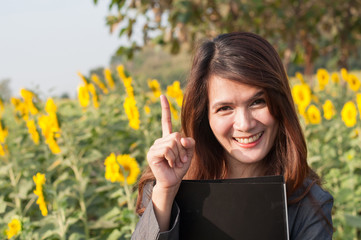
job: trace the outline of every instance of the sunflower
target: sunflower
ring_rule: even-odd
[[[46,138],[45,142],[48,144],[49,148],[53,154],[57,154],[61,152],[61,150],[59,146],[54,138],[56,135],[56,133],[55,135],[53,131],[50,135],[52,136],[48,138]]]
[[[332,103],[331,100],[326,100],[324,104],[323,105],[324,118],[328,120],[332,119],[332,118],[335,114],[336,113],[335,108]]]
[[[78,87],[78,98],[79,102],[82,107],[87,107],[89,105],[90,101],[90,96],[88,91],[88,87],[86,85],[82,85]]]
[[[34,99],[35,95],[34,93],[30,91],[25,89],[21,89],[20,94],[22,97],[23,98],[25,107],[29,113],[30,112],[32,115],[36,115],[38,113],[38,109],[35,106],[33,102],[33,97]]]
[[[28,131],[34,143],[37,145],[39,144],[39,141],[40,137],[38,131],[37,131],[35,122],[33,119],[31,120],[26,121],[26,126],[27,124]]]
[[[342,79],[346,82],[348,81],[348,73],[347,69],[343,68],[341,70],[341,75]]]
[[[117,161],[121,168],[120,179],[121,182],[124,182],[126,178],[127,185],[131,185],[135,183],[136,183],[138,176],[140,173],[140,169],[138,164],[135,158],[131,157],[129,154],[126,154],[122,155],[118,155],[117,157]]]
[[[148,79],[147,82],[148,82],[148,86],[151,90],[153,94],[152,101],[154,102],[159,98],[161,94],[161,90],[159,82],[155,79],[151,80],[152,79]]]
[[[144,110],[146,114],[150,114],[151,110],[149,106],[150,105],[145,105],[144,108]]]
[[[92,96],[92,100],[94,108],[98,108],[99,106],[98,96],[94,85],[91,83],[89,84],[88,85],[88,89]]]
[[[110,70],[111,69],[108,68],[104,69],[104,76],[107,82],[107,84],[109,87],[109,88],[113,90],[115,88],[115,84]]]
[[[82,73],[79,72],[77,73],[78,75],[82,80],[85,85],[89,84],[88,83],[88,80],[86,79]]]
[[[357,114],[357,110],[355,105],[352,101],[348,101],[344,106],[342,109],[341,113],[342,119],[347,127],[353,127],[356,123],[357,122],[356,118]]]
[[[2,144],[0,144],[0,156],[5,156],[7,151],[6,145],[5,144],[3,148]]]
[[[308,85],[306,84],[297,84],[299,85],[295,85],[292,89],[292,92],[293,98],[295,102],[298,106],[299,111],[301,115],[305,113],[304,112],[307,106],[310,104],[311,100],[311,91]]]
[[[134,129],[136,130],[139,129],[140,122],[139,115],[140,117],[138,109],[136,105],[136,101],[133,95],[132,97],[128,96],[127,96],[124,102],[123,106],[125,110],[125,112],[129,121],[129,126]]]
[[[19,113],[21,117],[25,120],[27,120],[29,119],[29,115],[28,112],[27,107],[24,102],[20,101],[22,100],[17,98],[12,97],[11,100],[11,102],[15,108],[15,111]]]
[[[311,124],[319,124],[321,121],[321,114],[319,110],[315,105],[311,105],[307,110],[306,114],[308,119]]]
[[[351,89],[352,90],[356,92],[359,90],[361,84],[360,81],[357,76],[353,74],[349,74],[348,77],[348,82],[349,86]]]
[[[303,76],[300,72],[296,72],[295,77],[300,80],[301,83],[304,84],[305,84],[305,81]]]
[[[108,90],[104,84],[100,79],[97,74],[92,74],[91,76],[91,80],[101,89],[104,94],[107,94],[108,92]]]
[[[120,167],[116,160],[116,157],[114,153],[111,153],[105,160],[104,164],[105,166],[105,178],[111,182],[120,181]]]
[[[124,66],[123,65],[119,65],[117,68],[118,74],[120,79],[123,83],[125,87],[127,95],[131,97],[135,95],[134,94],[133,88],[131,82],[132,84],[132,79],[129,75],[129,77],[127,77],[124,70]]]
[[[55,104],[53,99],[52,98],[48,98],[46,103],[45,110],[48,114],[56,113],[57,109],[57,106]]]
[[[21,222],[17,219],[12,219],[14,220],[10,220],[12,221],[8,223],[8,229],[5,230],[6,234],[8,239],[10,239],[18,234],[21,230]]]
[[[326,69],[321,68],[319,69],[318,70],[316,74],[320,89],[320,90],[324,90],[325,86],[328,84],[330,76],[329,75],[329,74]]]
[[[337,72],[333,72],[331,75],[331,79],[333,83],[337,83],[336,84],[340,82],[340,78],[338,73]]]
[[[180,82],[178,81],[174,81],[173,84],[167,87],[167,95],[175,99],[178,105],[178,106],[182,107],[183,95],[183,93],[180,87]]]
[[[39,206],[39,210],[40,209],[43,216],[47,216],[48,212],[46,205],[45,199],[43,193],[43,185],[44,185],[46,181],[45,174],[40,173],[38,172],[37,174],[33,176],[33,180],[36,186],[36,189],[34,190],[34,194],[38,196],[38,198],[36,202]]]
[[[116,67],[120,80],[125,81],[123,80],[127,78],[125,72],[124,67],[123,65],[119,65],[118,67],[117,65],[117,69]]]
[[[172,103],[169,102],[169,104],[170,110],[174,120],[178,120],[179,118],[178,112],[177,111],[174,107]]]
[[[127,95],[131,97],[135,95],[134,94],[133,88],[131,84],[132,82],[132,78],[129,76],[128,78],[125,73],[124,67],[123,65],[119,65],[117,68],[118,74],[120,79],[123,83],[125,87],[127,94]]]
[[[3,125],[2,121],[0,121],[0,143],[5,143],[5,139],[7,138],[8,134],[8,130],[5,126],[4,128]]]
[[[35,96],[34,93],[26,89],[21,89],[20,92],[21,97],[25,100],[23,101],[32,101],[33,97]]]

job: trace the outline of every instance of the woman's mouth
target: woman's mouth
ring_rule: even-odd
[[[234,138],[236,141],[242,144],[250,144],[255,142],[260,139],[264,132],[263,131],[261,132],[249,137],[240,137]]]

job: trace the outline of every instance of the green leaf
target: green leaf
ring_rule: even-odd
[[[39,229],[39,232],[41,236],[41,239],[53,239],[50,237],[59,236],[58,232],[54,229],[54,225],[45,221],[42,222],[45,223],[46,223],[43,227]],[[49,220],[51,219],[46,219]]]
[[[105,219],[111,219],[122,214],[122,213],[118,207],[115,207],[112,209],[104,215],[103,216],[102,218]]]
[[[74,224],[79,221],[80,221],[79,216],[75,217],[69,217],[66,222],[69,226],[73,225]]]
[[[112,185],[108,184],[110,185],[105,185],[97,187],[95,190],[95,192],[99,194],[99,193],[106,192],[107,192],[114,189],[114,185]]]
[[[348,214],[345,214],[346,224],[353,227],[361,229],[361,216],[356,216]]]
[[[69,236],[69,240],[81,240],[85,239],[85,235],[77,232],[74,233],[73,233]]]
[[[30,190],[32,189],[34,185],[32,181],[30,180],[26,180],[22,179],[19,184],[19,192],[18,196],[22,199],[26,199]]]
[[[4,200],[4,196],[0,196],[0,214],[4,213],[6,209],[7,205]]]
[[[338,193],[337,195],[338,199],[337,201],[341,203],[348,203],[351,199],[352,201],[353,195],[353,190],[348,188],[342,188]]]
[[[108,236],[107,240],[117,240],[122,236],[121,232],[117,229],[114,229],[110,235]]]
[[[8,165],[1,166],[0,169],[0,176],[7,176],[10,168],[12,167],[12,164],[6,164]]]
[[[89,222],[89,228],[92,229],[109,229],[114,228],[118,226],[118,224],[113,221],[109,220],[100,219],[94,222]]]

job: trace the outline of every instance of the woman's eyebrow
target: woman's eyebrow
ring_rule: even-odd
[[[251,97],[250,97],[248,101],[253,101],[257,99],[265,94],[264,90],[261,90],[256,93]]]

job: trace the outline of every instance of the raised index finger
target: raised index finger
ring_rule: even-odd
[[[162,119],[161,121],[162,125],[162,129],[163,137],[168,135],[172,133],[172,128],[171,115],[169,103],[167,98],[163,95],[161,95],[160,98],[161,102],[162,114]]]

